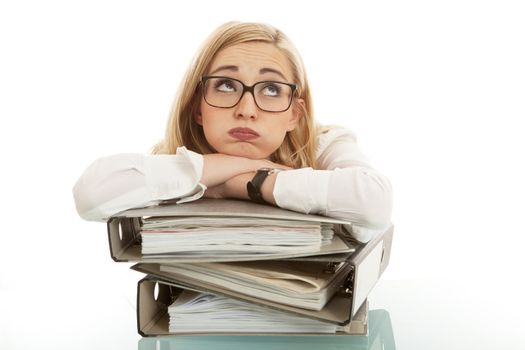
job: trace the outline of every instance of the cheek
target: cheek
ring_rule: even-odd
[[[201,106],[200,106],[198,119],[200,120],[200,125],[204,127],[202,128],[206,131],[209,130],[213,128],[214,120],[214,115],[210,110],[210,106],[208,106],[205,102],[201,102]]]
[[[268,147],[274,149],[272,150],[276,150],[281,145],[285,138],[287,134],[286,125],[276,125],[270,130],[268,140]]]
[[[222,137],[225,132],[224,130],[225,124],[221,115],[218,115],[217,111],[209,111],[209,106],[203,106],[201,109],[200,119],[206,141],[216,150],[221,150],[221,146],[223,142]]]
[[[202,125],[204,134],[207,141],[213,146],[216,146],[213,144],[217,138],[219,132],[218,127],[215,123],[213,119],[208,118],[204,117]]]

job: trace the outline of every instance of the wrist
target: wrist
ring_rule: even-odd
[[[251,180],[246,183],[246,191],[251,201],[262,204],[270,204],[275,205],[275,199],[273,195],[273,191],[276,177],[276,173],[280,171],[280,169],[272,168],[259,168]]]
[[[263,183],[261,187],[261,193],[264,200],[268,203],[276,206],[276,202],[273,193],[273,191],[275,184],[276,179],[278,174],[276,173],[272,173],[274,174],[269,174],[268,176]]]
[[[250,199],[246,190],[246,183],[252,179],[256,172],[250,171],[252,172],[247,172],[238,175],[232,178],[224,183],[224,193],[226,198],[234,198],[248,200]]]

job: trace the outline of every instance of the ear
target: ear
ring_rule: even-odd
[[[303,110],[305,110],[305,103],[303,99],[299,98],[299,99],[295,100],[293,104],[292,110],[292,114],[289,119],[287,131],[291,131],[295,129],[300,120],[303,116]]]
[[[196,110],[193,114],[194,119],[197,124],[202,126],[202,116],[200,110]]]

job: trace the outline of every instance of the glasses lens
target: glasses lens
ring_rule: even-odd
[[[243,91],[242,84],[238,81],[226,78],[211,78],[206,81],[204,89],[204,96],[207,103],[216,107],[228,108],[234,106],[239,101]]]
[[[286,84],[277,82],[259,82],[254,87],[254,96],[257,104],[262,110],[278,112],[287,110],[289,108],[293,93],[292,87]]]

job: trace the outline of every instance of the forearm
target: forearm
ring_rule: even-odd
[[[325,215],[349,221],[353,224],[371,229],[383,229],[389,224],[392,207],[392,196],[390,183],[385,177],[373,169],[358,167],[344,169],[328,170],[315,170],[307,168],[285,171],[269,175],[262,184],[261,191],[263,198],[267,203],[300,212]],[[231,178],[218,188],[218,198],[228,198],[249,199],[246,184],[253,179],[255,172],[249,172]]]
[[[224,186],[220,189],[221,193],[218,197],[227,198],[233,198],[249,200],[247,189],[247,183],[252,180],[256,172],[249,172],[236,176],[225,182]],[[266,178],[262,185],[260,190],[264,200],[268,203],[272,205],[276,205],[275,199],[273,193],[276,177],[277,174],[269,174]]]
[[[350,167],[345,169],[325,170],[313,170],[309,168],[299,169],[280,173],[274,189],[275,200],[278,206],[295,211],[325,215],[349,221],[353,224],[371,229],[382,229],[389,225],[392,208],[392,191],[388,179],[374,169],[362,167]]]
[[[157,155],[121,154],[100,158],[91,164],[83,173],[77,181],[73,189],[73,193],[77,210],[80,216],[88,220],[104,221],[110,216],[123,210],[154,204],[163,200],[177,198],[201,197],[204,192],[204,188],[199,182],[202,171],[202,155],[179,148],[176,155]]]
[[[261,187],[263,198],[267,203],[287,209],[306,213],[319,214],[345,220],[352,224],[351,229],[355,238],[362,242],[366,242],[383,230],[390,224],[390,218],[392,207],[392,196],[390,184],[386,178],[373,169],[355,167],[346,169],[326,170],[315,170],[307,168],[285,171],[270,175],[266,178]],[[211,189],[209,196],[216,198],[226,198],[249,199],[246,187],[247,182],[254,178],[255,172],[249,172],[234,177],[219,186]]]

